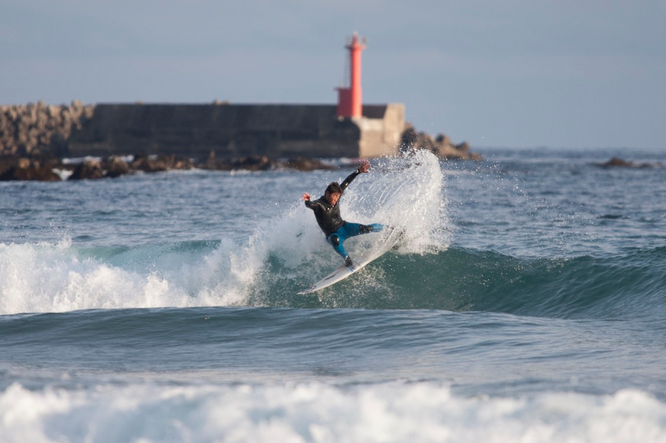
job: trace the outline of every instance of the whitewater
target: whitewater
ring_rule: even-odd
[[[342,282],[310,296],[296,294],[337,267],[340,258],[326,242],[300,196],[307,191],[316,199],[330,181],[341,181],[354,169],[343,162],[336,170],[305,172],[282,170],[258,172],[178,171],[72,183],[0,183],[0,434],[0,442],[124,441],[445,442],[666,442],[666,321],[666,170],[660,167],[604,169],[599,165],[617,153],[607,150],[491,150],[482,163],[442,162],[427,152],[373,160],[371,173],[358,176],[340,201],[344,219],[361,223],[380,222],[405,232],[396,248]],[[663,163],[663,152],[628,151],[635,162]],[[346,242],[350,254],[372,246],[373,233]]]

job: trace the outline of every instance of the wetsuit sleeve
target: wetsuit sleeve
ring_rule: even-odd
[[[305,201],[305,206],[313,210],[314,210],[321,205],[315,200],[316,201],[309,200],[311,201]]]
[[[342,182],[340,186],[343,191],[347,188],[347,186],[361,173],[357,170],[351,174]]]

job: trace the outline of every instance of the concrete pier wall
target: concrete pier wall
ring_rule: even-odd
[[[363,118],[351,119],[339,119],[336,114],[337,107],[332,105],[170,104],[97,104],[89,120],[71,134],[66,143],[70,156],[126,154],[176,154],[203,158],[213,151],[220,158],[260,155],[277,158],[286,157],[371,157],[396,154],[405,125],[403,104],[364,105]]]

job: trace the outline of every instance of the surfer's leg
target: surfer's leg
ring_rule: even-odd
[[[364,234],[368,234],[371,232],[378,232],[384,229],[384,225],[377,223],[373,223],[369,225],[361,225],[357,223],[346,223],[345,227],[349,226],[348,231],[347,230],[349,237],[353,237],[357,235]]]
[[[332,245],[335,251],[339,254],[346,260],[348,257],[348,255],[344,248],[343,243],[346,238],[346,233],[341,229],[327,237],[327,241]]]
[[[340,228],[341,232],[343,229],[347,238],[357,236],[361,234],[363,225],[356,223],[345,222],[345,224]]]

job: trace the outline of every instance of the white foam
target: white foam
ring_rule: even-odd
[[[30,245],[0,244],[0,314],[9,314],[27,312],[58,312],[82,309],[106,308],[178,306],[189,306],[187,294],[183,291],[171,291],[168,281],[154,274],[142,275],[109,265],[93,259],[79,259],[69,240],[64,240],[55,245],[45,244]]]
[[[598,396],[569,393],[548,393],[522,398],[469,398],[453,395],[448,387],[431,383],[366,385],[344,388],[318,383],[264,386],[190,386],[166,387],[148,384],[121,387],[101,386],[87,390],[45,389],[33,392],[16,383],[0,393],[0,434],[3,442],[61,442],[84,441],[106,442],[127,441],[155,442],[172,441],[205,442],[214,441],[237,442],[477,442],[567,443],[590,442],[656,443],[666,441],[666,405],[646,393],[634,390],[622,390],[612,395]]]

